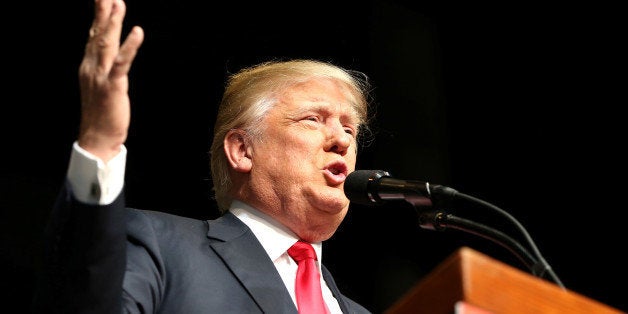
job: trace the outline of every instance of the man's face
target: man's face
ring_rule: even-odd
[[[265,127],[261,139],[252,142],[252,165],[250,181],[254,197],[253,205],[287,226],[301,238],[310,241],[320,241],[331,237],[346,215],[349,204],[343,190],[345,176],[355,169],[356,157],[356,139],[358,124],[358,119],[351,103],[347,88],[342,83],[326,80],[312,80],[295,86],[280,96],[279,102],[269,111],[263,122]]]

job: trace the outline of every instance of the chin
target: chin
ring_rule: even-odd
[[[333,189],[333,191],[329,192],[312,195],[310,199],[312,200],[319,209],[333,215],[346,213],[350,203],[349,199],[345,195],[343,191],[338,189]]]
[[[346,200],[328,200],[320,204],[319,208],[323,211],[331,215],[340,215],[344,216],[346,213],[348,209],[349,205],[349,201],[345,199]]]

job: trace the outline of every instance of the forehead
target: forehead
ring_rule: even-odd
[[[317,79],[312,79],[292,85],[283,91],[279,96],[279,100],[278,105],[284,109],[297,112],[312,110],[327,111],[349,116],[357,119],[356,103],[355,97],[350,88],[346,83],[336,80],[325,78],[319,78]]]

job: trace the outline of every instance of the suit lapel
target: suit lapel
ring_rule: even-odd
[[[322,266],[322,274],[323,278],[327,284],[333,295],[336,298],[343,313],[349,313],[349,310],[347,305],[340,291],[336,285],[334,280],[331,274],[328,270],[323,264]]]
[[[209,222],[208,236],[212,249],[218,254],[264,312],[275,313],[297,313],[296,308],[283,282],[274,265],[261,245],[249,228],[231,213],[227,213],[218,219]]]

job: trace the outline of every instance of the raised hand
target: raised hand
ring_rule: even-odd
[[[81,97],[81,121],[78,142],[81,147],[100,158],[105,162],[111,159],[120,151],[120,146],[126,141],[130,120],[130,100],[128,94],[129,81],[128,74],[133,61],[144,38],[142,27],[134,26],[122,44],[120,43],[123,21],[126,11],[126,5],[123,0],[95,0],[95,15],[89,33],[84,56],[79,68],[79,77]]]

